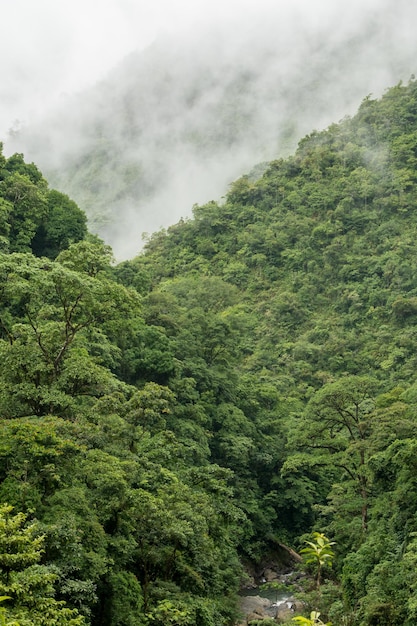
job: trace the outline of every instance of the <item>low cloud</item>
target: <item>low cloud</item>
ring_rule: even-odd
[[[119,258],[129,258],[141,248],[141,232],[152,232],[191,214],[192,204],[223,196],[230,181],[251,169],[256,163],[288,154],[305,133],[328,125],[355,111],[363,98],[371,93],[376,96],[400,80],[407,81],[417,68],[417,43],[412,29],[417,17],[417,7],[405,0],[353,0],[342,5],[329,0],[255,1],[214,1],[137,3],[132,0],[109,0],[98,7],[92,0],[67,4],[65,12],[58,12],[53,2],[42,1],[39,6],[52,9],[36,27],[13,62],[15,71],[2,87],[3,117],[11,125],[10,107],[17,113],[25,102],[24,131],[6,139],[6,151],[20,150],[37,162],[54,184],[74,197],[89,215],[91,226],[112,244]],[[53,32],[51,39],[45,38],[43,51],[29,54],[42,34]]]

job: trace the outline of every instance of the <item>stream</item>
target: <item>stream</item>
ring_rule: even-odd
[[[276,617],[279,610],[285,609],[289,609],[294,600],[293,595],[288,591],[269,589],[258,588],[252,589],[243,590],[240,595],[242,599],[242,608],[246,606],[251,612],[255,609],[256,599],[259,599],[259,607],[266,616],[272,617]],[[253,598],[253,603],[248,599]],[[266,599],[269,603],[265,602]],[[248,600],[244,600],[246,597]]]

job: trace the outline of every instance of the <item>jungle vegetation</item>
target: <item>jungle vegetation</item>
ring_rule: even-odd
[[[332,568],[322,561],[312,584],[320,590],[320,606],[306,607],[306,615],[319,610],[322,621],[355,626],[412,626],[417,617],[417,81],[389,89],[379,101],[366,97],[355,116],[304,138],[293,156],[269,163],[261,176],[245,175],[233,183],[222,201],[194,207],[193,217],[150,236],[141,255],[116,265],[110,248],[87,230],[85,214],[67,196],[50,188],[37,167],[18,154],[0,160],[0,586],[2,618],[25,625],[144,626],[186,625],[231,626],[238,618],[236,599],[245,562],[258,563],[279,541],[301,550],[307,535],[330,538]]]

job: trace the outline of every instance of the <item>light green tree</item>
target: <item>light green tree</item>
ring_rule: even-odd
[[[334,556],[334,550],[330,547],[336,543],[331,541],[322,533],[314,532],[312,541],[306,541],[307,546],[300,551],[303,554],[305,565],[311,565],[316,569],[315,578],[317,591],[320,588],[322,571],[325,565],[331,567]]]
[[[313,626],[317,625],[322,626],[331,626],[331,623],[329,622],[325,624],[320,618],[320,612],[316,611],[312,611],[309,618],[301,616],[296,616],[292,618],[292,622],[293,621],[301,626]]]
[[[10,608],[9,615],[25,626],[81,626],[85,623],[83,618],[74,610],[67,608],[64,603],[55,599],[54,583],[57,576],[49,570],[47,566],[40,564],[43,548],[44,536],[39,534],[36,522],[28,523],[25,513],[13,513],[13,507],[4,503],[0,508],[0,592],[4,598],[10,598],[9,604]],[[4,612],[2,617],[6,619]]]

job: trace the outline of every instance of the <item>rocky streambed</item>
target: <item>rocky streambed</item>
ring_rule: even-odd
[[[288,594],[280,593],[277,598],[269,598],[262,595],[242,595],[240,601],[240,610],[243,616],[240,626],[246,626],[252,620],[257,620],[267,618],[273,618],[279,621],[284,620],[294,615],[297,605],[297,601],[292,595]],[[263,593],[261,589],[258,593]]]
[[[284,564],[281,560],[262,564],[256,568],[247,567],[247,578],[241,590],[239,606],[242,617],[237,626],[247,626],[251,620],[257,620],[272,618],[279,622],[285,621],[302,611],[302,603],[297,599],[296,595],[299,584],[304,575],[294,571],[295,562],[299,560],[292,553],[290,560]]]

